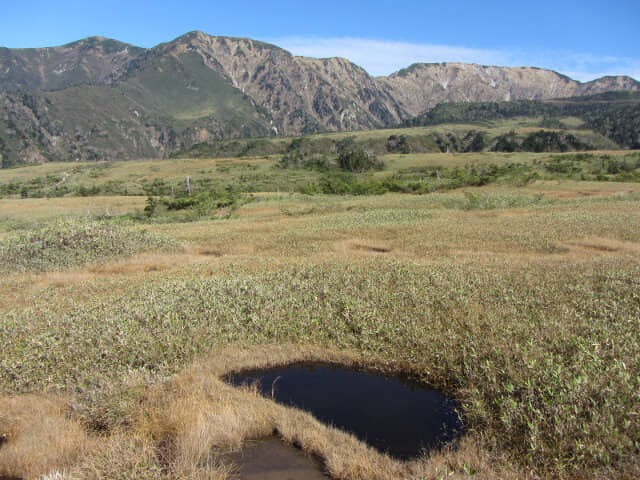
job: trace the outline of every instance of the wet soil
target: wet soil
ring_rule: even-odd
[[[223,456],[223,462],[232,464],[237,468],[231,478],[235,480],[327,480],[329,477],[323,473],[322,465],[319,460],[307,455],[302,451],[279,440],[274,437],[261,440],[249,442],[243,449]]]

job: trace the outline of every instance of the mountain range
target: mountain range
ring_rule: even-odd
[[[21,163],[57,160],[101,160],[165,157],[196,144],[222,138],[297,135],[326,131],[357,130],[394,126],[423,114],[441,103],[563,98],[621,90],[640,91],[640,82],[626,76],[604,77],[584,84],[552,71],[531,67],[501,67],[456,63],[415,64],[386,77],[373,77],[362,68],[343,58],[316,59],[296,56],[274,45],[250,39],[211,36],[200,32],[190,32],[172,41],[147,49],[100,37],[92,37],[58,47],[27,49],[0,48],[0,155],[4,167]]]

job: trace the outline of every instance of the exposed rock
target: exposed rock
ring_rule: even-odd
[[[580,83],[556,72],[532,67],[502,67],[455,63],[433,63],[431,64],[415,64],[388,77],[381,77],[376,80],[388,89],[400,105],[406,118],[418,115],[433,108],[440,103],[464,102],[499,101],[522,99],[546,99],[588,95],[617,90],[640,90],[640,83],[629,77],[606,77],[586,83]]]

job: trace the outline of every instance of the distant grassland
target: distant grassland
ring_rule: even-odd
[[[0,200],[0,246],[19,238],[34,238],[43,229],[62,241],[51,245],[65,259],[65,230],[51,229],[63,214],[135,242],[125,255],[91,256],[91,244],[76,236],[87,255],[43,269],[12,269],[13,259],[2,264],[0,319],[0,434],[7,433],[8,443],[0,448],[0,475],[34,478],[57,471],[64,478],[229,478],[219,454],[277,430],[283,439],[319,456],[335,479],[435,478],[439,479],[602,478],[637,479],[640,475],[640,251],[640,182],[632,181],[636,171],[594,174],[593,167],[614,169],[623,160],[635,161],[637,153],[606,151],[588,154],[513,153],[387,154],[384,170],[354,174],[356,179],[379,180],[412,173],[437,183],[437,175],[484,166],[524,165],[541,175],[522,184],[504,176],[489,183],[420,194],[338,195],[298,193],[298,186],[319,181],[326,171],[275,167],[281,156],[85,164],[51,164],[0,171],[0,184],[32,185],[34,179],[69,175],[63,184],[87,188],[121,181],[129,196],[79,196],[71,190],[62,198],[21,198],[19,191]],[[280,364],[303,359],[362,364],[387,372],[402,371],[444,390],[458,401],[466,433],[458,445],[407,464],[371,451],[351,437],[318,424],[307,414],[279,407],[250,391],[228,388],[218,377],[233,369]],[[194,188],[244,189],[253,201],[235,203],[226,214],[184,221],[144,222],[148,197],[170,200],[171,193],[151,194],[152,184],[183,190],[187,174]],[[560,172],[544,169],[550,161]]]
[[[331,172],[308,168],[279,168],[280,155],[236,158],[194,158],[124,162],[55,163],[0,170],[0,198],[128,196],[153,195],[180,195],[186,192],[188,179],[193,192],[231,189],[246,193],[267,192],[289,192],[304,191],[305,187],[316,184]],[[363,173],[351,176],[354,181],[366,182],[372,179],[395,178],[407,182],[422,182],[429,176],[446,177],[446,172],[459,176],[474,169],[480,172],[488,168],[522,166],[521,174],[512,173],[494,178],[490,182],[507,183],[519,183],[537,180],[567,180],[636,181],[639,173],[640,152],[616,151],[600,151],[568,153],[495,152],[410,154],[388,153],[378,157],[384,164],[383,170]],[[473,180],[458,177],[455,186],[474,185]],[[432,182],[426,189],[440,189],[436,182]],[[326,157],[335,159],[335,153]],[[613,162],[618,166],[612,170]]]
[[[34,198],[28,199],[10,198],[0,199],[0,221],[9,220],[13,221],[15,226],[22,225],[36,227],[39,222],[46,222],[53,217],[83,216],[88,217],[118,215],[144,208],[144,198],[133,196],[96,196],[94,197],[66,197],[56,198],[54,203],[49,198]]]

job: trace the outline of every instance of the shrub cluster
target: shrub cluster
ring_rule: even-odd
[[[495,141],[493,148],[491,150],[499,152],[514,152],[518,151],[535,152],[566,152],[572,150],[588,150],[593,148],[591,146],[581,141],[572,134],[546,130],[541,130],[530,133],[520,140],[515,131],[511,131],[498,137]]]
[[[318,152],[316,148],[303,138],[294,139],[289,146],[286,153],[279,161],[277,165],[281,168],[302,168],[311,170],[324,171],[340,170],[344,172],[360,173],[372,170],[381,170],[384,166],[384,162],[378,159],[376,155],[355,142],[355,137],[348,137],[334,143],[334,148],[337,152],[337,158],[331,159],[327,154]],[[404,140],[406,146],[406,138]]]
[[[613,141],[622,148],[640,149],[640,96],[638,92],[620,91],[618,92],[608,92],[590,96],[569,98],[562,101],[522,100],[495,102],[472,102],[440,104],[433,109],[412,119],[405,121],[403,126],[422,126],[449,123],[474,122],[506,119],[518,117],[534,117],[541,116],[547,119],[554,119],[542,125],[549,128],[564,128],[557,118],[571,116],[581,118],[584,122],[584,126],[594,130]]]
[[[183,194],[172,197],[155,197],[149,194],[143,215],[138,215],[135,219],[142,220],[169,221],[190,221],[222,215],[228,216],[230,212],[241,205],[251,201],[253,197],[241,193],[229,188],[223,191],[211,190],[192,195]]]
[[[378,160],[375,154],[366,151],[360,147],[353,147],[340,152],[337,159],[338,166],[342,171],[358,173],[359,172],[365,172],[371,170],[380,170],[384,167],[384,163],[380,160]]]
[[[317,182],[300,186],[298,191],[305,194],[374,195],[390,192],[421,194],[467,187],[481,186],[499,182],[523,186],[538,179],[548,179],[569,178],[592,181],[613,181],[640,182],[640,154],[636,153],[626,155],[622,157],[584,153],[576,153],[552,156],[545,160],[537,160],[531,164],[520,163],[475,165],[463,167],[453,167],[433,166],[407,168],[387,177],[377,177],[369,175],[358,175],[348,171],[330,171],[323,174]]]
[[[506,165],[491,165],[449,168],[445,167],[419,167],[402,170],[396,174],[385,177],[362,176],[347,172],[329,172],[321,176],[318,182],[305,185],[299,188],[300,192],[305,194],[374,195],[390,192],[422,194],[471,186],[481,186],[500,181],[506,181],[524,185],[540,177],[530,166],[515,163]]]
[[[586,153],[579,153],[554,156],[548,161],[544,163],[544,169],[553,174],[558,174],[575,177],[585,180],[608,181],[606,180],[623,181],[640,181],[640,154],[636,153],[627,155],[623,157],[616,157],[609,155],[602,155],[598,156]]]

